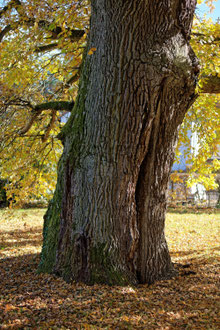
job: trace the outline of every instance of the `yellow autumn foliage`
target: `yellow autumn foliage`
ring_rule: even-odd
[[[50,101],[74,101],[77,94],[77,81],[79,77],[82,54],[85,48],[86,37],[89,27],[90,6],[88,0],[76,1],[58,0],[54,1],[26,0],[24,5],[13,8],[13,1],[6,0],[0,9],[0,118],[1,137],[0,142],[0,177],[7,180],[6,190],[8,198],[17,202],[29,201],[35,199],[50,199],[55,186],[57,162],[62,152],[62,144],[56,137],[62,125],[61,119],[63,112],[56,112],[46,142],[43,138],[55,112],[46,110],[41,112],[26,134],[21,134],[22,130],[33,115],[33,106]],[[218,145],[220,145],[220,118],[219,95],[201,94],[188,113],[180,130],[178,148],[182,145],[188,146],[185,151],[188,155],[188,161],[190,165],[190,174],[189,184],[199,180],[208,188],[215,186],[215,174],[220,168],[219,161],[206,162],[219,152]],[[219,52],[220,24],[205,18],[201,19],[197,17],[194,21],[193,33],[191,43],[201,63],[201,76],[208,75],[220,75],[219,69],[220,65]],[[188,135],[188,131],[195,131],[198,137],[199,145],[197,154],[191,152],[191,143]],[[204,2],[213,10],[215,0],[200,1],[198,3]],[[75,30],[84,31],[84,35],[77,39],[73,33]],[[87,52],[92,55],[97,49],[92,48]],[[180,155],[181,149],[177,149],[177,159]],[[200,82],[198,89],[199,94],[202,87]],[[178,174],[172,177],[177,180]],[[9,31],[4,33],[9,26]],[[193,175],[199,172],[199,176]],[[7,10],[4,9],[7,4]]]

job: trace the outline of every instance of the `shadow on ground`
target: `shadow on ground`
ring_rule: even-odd
[[[217,291],[217,264],[213,264],[205,259],[191,259],[189,268],[197,274],[188,276],[179,276],[174,279],[157,283],[151,286],[143,285],[136,287],[109,287],[101,285],[89,286],[81,284],[67,284],[63,280],[52,275],[35,273],[39,262],[39,254],[30,254],[17,257],[7,258],[0,260],[0,280],[1,304],[0,323],[2,329],[18,328],[20,329],[39,328],[43,329],[54,328],[82,329],[91,327],[95,328],[142,329],[156,329],[160,328],[175,329],[195,328],[204,329],[217,329]]]
[[[5,231],[1,231],[0,245],[0,249],[14,247],[23,247],[28,245],[33,246],[41,246],[42,242],[42,229],[32,229],[28,228],[30,229],[19,230]]]

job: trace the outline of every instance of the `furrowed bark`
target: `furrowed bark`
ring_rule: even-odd
[[[79,94],[70,118],[61,135],[64,145],[64,152],[59,165],[59,174],[56,192],[45,218],[43,246],[40,271],[53,272],[68,280],[114,284],[137,283],[151,283],[158,279],[169,278],[174,272],[164,234],[167,184],[173,158],[178,129],[187,110],[196,97],[194,92],[198,71],[198,62],[189,44],[189,38],[196,1],[183,0],[161,1],[132,0],[134,1],[94,0],[92,4],[91,30],[88,43],[88,50],[94,47],[96,51],[91,55],[86,53],[82,70]]]

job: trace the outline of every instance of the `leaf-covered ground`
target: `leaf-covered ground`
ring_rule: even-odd
[[[219,281],[219,239],[220,215],[203,213],[199,214],[167,214],[167,220],[166,233],[173,260],[180,271],[180,275],[174,279],[157,283],[151,286],[143,285],[136,287],[110,287],[101,285],[89,286],[81,284],[67,284],[62,279],[46,274],[36,274],[36,269],[39,262],[39,255],[41,248],[42,217],[44,210],[35,209],[14,211],[0,210],[0,329],[131,329],[220,329],[219,316],[219,293],[218,289]],[[180,263],[186,267],[178,266]]]

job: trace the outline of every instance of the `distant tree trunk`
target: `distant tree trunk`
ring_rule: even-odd
[[[43,250],[39,270],[47,272],[53,272],[68,280],[114,284],[137,283],[151,283],[159,279],[168,278],[174,273],[164,233],[167,185],[173,159],[178,130],[187,110],[195,98],[194,90],[198,73],[198,63],[189,43],[189,38],[196,0],[163,0],[159,1],[143,0],[92,0],[91,29],[81,77],[79,94],[70,118],[61,135],[64,142],[64,152],[59,164],[59,174],[56,192],[45,217]],[[93,54],[89,55],[91,47],[96,49]]]

